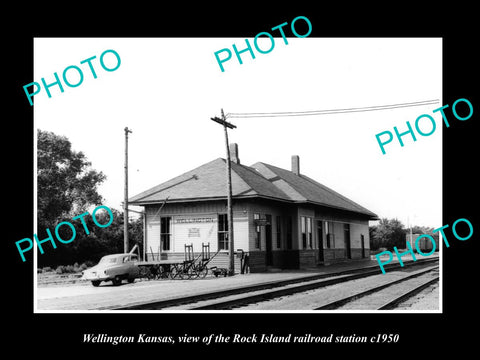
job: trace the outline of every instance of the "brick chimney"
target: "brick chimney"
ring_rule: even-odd
[[[230,155],[231,161],[236,163],[239,164],[240,164],[239,154],[238,151],[238,145],[235,143],[231,143],[229,146]]]
[[[298,155],[293,155],[292,158],[292,172],[297,175],[300,175],[300,160]]]

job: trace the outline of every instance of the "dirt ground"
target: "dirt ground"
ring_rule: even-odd
[[[439,310],[439,284],[437,283],[425,289],[420,293],[404,302],[399,305],[398,310]]]

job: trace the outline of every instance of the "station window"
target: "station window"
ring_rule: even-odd
[[[306,219],[306,228],[308,245],[311,250],[313,247],[313,242],[312,223],[312,218],[308,217]]]
[[[301,227],[301,231],[302,247],[304,250],[307,246],[307,241],[306,224],[306,218],[302,216],[300,219]]]
[[[261,230],[260,226],[256,225],[255,226],[255,247],[256,249],[260,249],[261,231]],[[260,214],[256,213],[254,213],[253,216],[254,216],[254,220],[256,220],[260,219]]]
[[[161,222],[160,231],[160,235],[161,247],[162,251],[168,251],[170,250],[171,230],[171,217],[161,217],[160,222]]]
[[[286,245],[287,249],[292,249],[292,243],[293,225],[293,221],[291,216],[288,216],[286,219]]]
[[[361,246],[362,254],[362,258],[365,258],[365,245],[364,236],[365,235],[361,234]]]
[[[321,220],[317,220],[317,240],[319,250],[324,248],[323,237],[323,223]]]
[[[312,218],[302,216],[300,220],[301,224],[302,247],[302,248],[306,250],[308,246],[311,250],[313,247],[313,243],[312,222]]]
[[[229,249],[228,244],[228,218],[227,214],[219,214],[218,217],[218,249],[221,250],[227,250]]]
[[[326,247],[330,249],[331,247],[332,249],[331,242],[332,238],[332,234],[329,232],[334,230],[331,223],[327,221],[325,223],[326,245]]]
[[[281,216],[276,216],[276,242],[277,248],[281,248],[281,240],[282,232],[281,234],[282,227],[281,220]]]

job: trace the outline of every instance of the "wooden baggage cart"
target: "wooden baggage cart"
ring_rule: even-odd
[[[193,250],[193,244],[189,245],[185,244],[184,253],[184,259],[155,260],[136,263],[140,270],[140,277],[150,279],[162,279],[166,278],[175,279],[188,279],[205,278],[210,270],[216,277],[220,274],[226,276],[227,272],[227,269],[215,267],[217,266],[209,268],[208,265],[213,258],[221,251],[219,250],[212,257],[210,254],[210,243],[206,244],[202,243],[202,250],[200,254],[195,257]]]

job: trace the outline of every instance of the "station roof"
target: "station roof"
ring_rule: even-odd
[[[364,214],[376,219],[377,215],[346,197],[303,174],[296,174],[291,171],[287,170],[271,165],[260,162],[251,165],[273,184],[287,194],[295,202],[308,202],[329,207],[332,207]]]
[[[377,219],[377,215],[338,193],[302,174],[297,175],[291,171],[260,162],[251,166],[247,166],[231,161],[232,195],[234,199],[247,198],[265,198],[290,203],[310,203],[358,213],[367,216],[371,219]],[[143,205],[163,203],[168,197],[168,203],[216,200],[223,200],[227,197],[226,184],[226,159],[218,158],[134,196],[129,199],[129,203],[133,205]]]

